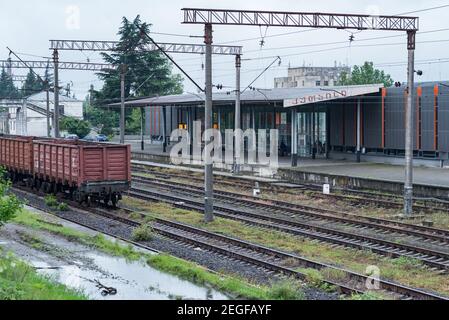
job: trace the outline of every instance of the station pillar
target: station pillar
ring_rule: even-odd
[[[291,163],[292,167],[296,167],[297,165],[297,121],[296,110],[292,107],[291,114]]]
[[[356,156],[356,160],[359,164],[361,160],[361,102],[360,97],[357,102],[357,139]]]

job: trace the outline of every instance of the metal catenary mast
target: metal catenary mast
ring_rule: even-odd
[[[396,16],[375,16],[356,14],[321,13],[299,12],[288,12],[268,11],[183,8],[184,24],[197,24],[204,25],[205,30],[204,35],[206,46],[210,46],[212,42],[212,25],[227,25],[256,26],[324,28],[338,29],[372,30],[395,31],[407,31],[408,67],[408,92],[406,108],[406,121],[405,156],[406,162],[404,192],[404,213],[408,215],[412,214],[413,177],[412,172],[413,150],[412,121],[412,100],[414,81],[414,61],[415,37],[419,27],[419,21],[418,17]],[[212,184],[213,178],[212,165],[205,165],[205,213],[206,221],[211,221],[213,217]],[[212,115],[212,101],[211,97],[212,85],[210,81],[212,71],[211,56],[210,52],[206,52],[206,119],[210,119]],[[296,165],[297,157],[296,149],[292,142],[292,165]],[[206,121],[206,130],[210,128],[210,121]]]

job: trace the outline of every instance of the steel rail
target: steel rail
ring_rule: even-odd
[[[362,235],[358,235],[325,227],[322,227],[261,214],[244,211],[220,205],[214,205],[215,214],[224,218],[232,219],[266,228],[272,229],[297,235],[343,246],[355,248],[361,250],[368,250],[381,255],[391,257],[412,257],[433,268],[441,270],[449,270],[449,254],[442,252],[406,245]],[[172,205],[186,209],[195,210],[201,212],[203,208],[201,202],[178,196],[172,196],[167,194],[163,194],[153,191],[131,188],[129,193],[131,196],[140,198],[146,200],[145,195],[155,201],[164,199],[169,200]]]
[[[409,230],[409,235],[420,236],[420,233],[414,233],[414,231],[428,233],[424,236],[431,239],[445,241],[449,241],[449,230],[445,230],[431,227],[417,225],[381,218],[363,216],[345,212],[305,205],[278,200],[270,199],[263,199],[264,201],[268,201],[279,206],[285,206],[290,208],[288,209],[294,209],[301,210],[301,214],[305,210],[309,214],[326,214],[330,218],[342,221],[342,217],[347,217],[359,220],[364,220],[371,223],[377,224],[379,228],[386,228],[382,225],[390,226],[394,226],[398,228],[398,231],[403,232]],[[255,198],[230,191],[217,190],[216,193],[226,194],[232,196],[238,197]],[[134,175],[140,179],[153,179],[163,181],[163,180],[156,178],[151,178]],[[187,177],[190,181],[195,180],[195,177],[191,176]],[[225,182],[235,186],[236,184],[232,182],[226,181]],[[197,187],[191,184],[190,183],[189,188]],[[162,176],[167,174],[154,174]],[[254,188],[254,186],[248,186],[248,188]],[[218,181],[218,183],[223,183],[223,181]],[[170,174],[169,176],[178,176]]]
[[[357,190],[351,190],[341,189],[342,192],[347,194],[338,194],[332,193],[328,195],[324,195],[316,189],[319,189],[323,187],[321,186],[310,184],[302,184],[293,190],[306,190],[315,194],[313,195],[324,199],[333,198],[352,203],[364,203],[368,202],[375,205],[380,205],[386,208],[401,208],[403,204],[400,202],[391,202],[397,200],[402,200],[402,197],[395,195],[371,193],[367,191]],[[412,208],[426,212],[432,212],[440,210],[449,212],[449,204],[443,204],[433,201],[433,206],[414,203]],[[254,185],[251,185],[249,181],[230,181],[218,180],[216,183],[231,186],[238,186],[244,188],[254,188]],[[293,193],[269,182],[259,182],[261,185],[260,189],[270,191],[274,190],[289,194],[293,194]],[[186,175],[170,173],[158,173],[152,170],[151,170],[156,175],[163,175],[188,179],[194,181],[203,182],[202,179]],[[148,170],[146,170],[133,166],[133,171],[136,172],[148,173]],[[236,177],[225,177],[235,180],[240,179]],[[432,202],[430,199],[423,202]],[[378,199],[383,197],[387,199]]]
[[[166,237],[193,245],[202,247],[209,251],[215,252],[279,273],[289,276],[293,276],[303,280],[305,275],[295,270],[270,262],[260,258],[260,254],[264,254],[267,257],[272,257],[283,260],[290,259],[294,259],[303,265],[319,269],[328,268],[337,269],[342,271],[352,279],[358,281],[359,285],[368,281],[370,277],[340,268],[306,259],[296,255],[262,246],[245,241],[211,232],[184,224],[155,217],[151,217],[157,224],[168,226],[171,230],[156,225],[157,232]],[[379,279],[380,289],[400,295],[404,298],[410,298],[426,300],[449,300],[449,298],[438,294],[406,286],[382,279]],[[77,205],[69,205],[82,213],[97,215],[112,221],[117,221],[132,227],[139,227],[141,223],[112,213],[108,210],[104,210],[96,208],[81,208]],[[143,244],[132,241],[109,232],[105,232],[96,228],[66,216],[62,217],[49,210],[35,204],[30,204],[36,208],[57,216],[63,219],[83,226],[90,229],[103,233],[148,250],[155,251],[155,250]],[[225,248],[209,243],[211,241],[200,241],[189,236],[180,234],[179,230],[203,236],[207,238],[218,240],[228,244]],[[348,286],[330,281],[324,280],[324,282],[337,288],[343,293],[347,294],[358,293],[364,293],[361,289]],[[229,244],[243,248],[243,253],[239,250],[231,251],[229,249]],[[17,191],[41,198],[40,196],[21,189],[13,188]],[[248,254],[247,250],[251,250],[255,252],[254,257]],[[124,209],[128,214],[135,211],[128,209]],[[147,217],[148,215],[138,212],[143,217]]]
[[[329,220],[344,223],[355,224],[368,227],[392,232],[405,234],[422,238],[449,243],[449,230],[438,229],[429,227],[410,224],[384,219],[357,215],[350,213],[332,211],[325,209],[306,206],[290,203],[283,201],[268,199],[261,199],[250,196],[228,191],[216,190],[215,194],[223,198],[235,201],[239,198],[243,205],[246,203],[267,208],[271,210],[284,211],[316,218]],[[133,180],[139,182],[147,183],[156,181],[160,183],[166,183],[166,181],[160,179],[137,176],[133,175]],[[170,185],[170,188],[175,188],[179,190],[190,190],[193,192],[201,192],[201,188],[193,185],[183,186]]]
[[[219,234],[213,233],[199,228],[203,233],[211,234],[215,237],[219,237],[222,239],[226,239],[233,242],[236,241],[240,244],[246,246],[256,246],[258,250],[262,249],[264,252],[268,252],[273,255],[286,259],[291,258],[302,261],[307,265],[316,269],[329,268],[340,270],[342,270],[348,275],[354,279],[356,279],[361,282],[366,282],[370,277],[337,267],[314,261],[289,253],[274,249],[258,245],[241,240]],[[428,292],[418,289],[412,288],[383,279],[379,279],[381,288],[390,292],[396,293],[406,297],[411,297],[421,299],[449,299],[449,298],[433,293]],[[177,222],[169,221],[170,224],[174,224],[179,227],[193,229],[199,229]],[[148,200],[148,196],[135,194],[139,198],[143,200]],[[161,218],[155,218],[158,222]]]

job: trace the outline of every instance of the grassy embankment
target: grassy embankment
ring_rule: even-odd
[[[293,281],[285,281],[268,286],[261,286],[249,282],[239,276],[213,272],[202,267],[195,263],[187,261],[165,254],[147,254],[139,252],[133,249],[131,245],[127,246],[118,243],[107,239],[101,235],[90,235],[47,220],[35,214],[23,210],[14,220],[14,222],[36,230],[43,230],[63,237],[71,241],[75,241],[95,248],[106,253],[117,256],[123,257],[130,260],[143,260],[151,266],[157,269],[174,275],[197,284],[210,286],[218,290],[231,295],[236,298],[263,299],[304,299],[304,294],[300,286]]]
[[[4,254],[0,252],[0,300],[84,300],[88,298],[80,291],[76,291],[56,282],[49,278],[38,274],[34,268],[24,262],[17,259],[11,254]]]

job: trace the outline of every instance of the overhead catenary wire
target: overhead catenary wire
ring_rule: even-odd
[[[449,5],[441,5],[439,6],[431,7],[412,11],[399,13],[393,15],[400,16],[415,13],[424,12],[441,9],[448,7],[449,7]],[[321,29],[317,28],[313,28],[313,29],[302,30],[269,35],[268,34],[265,38],[277,37],[282,36],[296,34],[306,32],[316,31]],[[240,39],[224,42],[218,43],[221,44],[226,44],[242,42],[256,40],[259,38],[247,38],[245,39]]]
[[[269,69],[279,60],[280,62],[282,58],[278,57],[268,66],[253,80],[241,93],[244,93],[247,89],[251,87],[253,83],[254,83]]]
[[[9,51],[12,54],[20,61],[26,66],[27,66],[31,73],[32,72],[36,77],[37,75],[38,80],[41,81],[44,86],[48,89],[49,87],[49,83],[45,80],[42,79],[40,75],[35,72],[32,67],[31,67],[16,54],[13,50],[8,47],[6,47]]]
[[[256,50],[246,50],[245,53],[249,53],[261,51],[284,50],[288,49],[292,49],[308,47],[322,46],[347,43],[347,39],[343,41],[324,42],[320,43],[304,44],[292,46],[277,47],[260,49]],[[403,34],[398,35],[382,36],[375,37],[358,39],[353,41],[360,42],[384,39],[393,38],[407,37]],[[417,34],[426,34],[440,32],[445,31],[449,31],[449,28],[444,28],[440,29],[431,30],[427,31],[417,32]]]
[[[203,88],[194,81],[187,72],[185,72],[183,68],[169,55],[152,39],[144,29],[136,23],[136,25],[140,31],[142,35],[146,36],[159,50],[164,55],[184,74],[202,93],[205,89]]]

